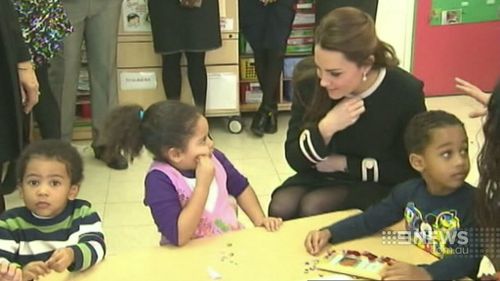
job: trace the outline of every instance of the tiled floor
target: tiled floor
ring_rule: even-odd
[[[108,254],[115,254],[125,251],[150,247],[158,247],[159,236],[148,209],[142,204],[143,194],[143,181],[145,173],[151,160],[147,152],[135,160],[128,170],[122,171],[110,170],[101,162],[94,159],[88,142],[79,142],[75,144],[82,153],[85,163],[85,178],[79,197],[91,201],[102,218],[108,246]],[[257,138],[245,131],[238,135],[231,134],[227,131],[224,118],[210,118],[211,132],[217,147],[224,152],[237,168],[248,177],[258,196],[264,209],[266,211],[272,190],[293,173],[286,163],[283,154],[283,146],[289,114],[285,113],[280,115],[278,133],[273,135],[267,135],[263,138]],[[472,184],[476,183],[478,178],[475,160],[481,141],[480,120],[468,118],[467,113],[479,106],[471,99],[464,96],[441,98],[427,98],[428,109],[443,109],[456,114],[463,120],[466,125],[470,141],[470,151],[472,167],[468,180]],[[14,193],[6,197],[8,207],[14,207],[22,204],[18,194]],[[241,211],[240,218],[245,225],[250,226],[250,222]],[[245,123],[249,123],[250,119],[244,118]]]

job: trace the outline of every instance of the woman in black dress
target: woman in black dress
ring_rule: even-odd
[[[416,176],[409,164],[403,141],[403,134],[409,120],[415,115],[426,110],[423,91],[423,83],[414,76],[397,66],[398,62],[392,47],[377,37],[373,20],[368,14],[350,6],[333,10],[322,19],[315,32],[315,48],[314,57],[305,59],[298,63],[294,71],[294,96],[285,144],[285,156],[288,163],[297,173],[289,178],[273,192],[268,215],[290,219],[351,208],[364,209],[386,196],[395,184]]]
[[[30,61],[31,57],[27,47],[24,42],[18,22],[16,12],[10,0],[0,0],[0,118],[0,214],[4,209],[4,204],[3,195],[13,191],[16,185],[14,163],[22,149],[27,132],[23,128],[23,123],[28,120],[25,115],[31,111],[33,107],[38,101],[38,83]],[[2,171],[2,168],[7,168],[6,172]]]
[[[205,109],[207,89],[207,74],[205,64],[205,52],[211,50],[219,48],[221,44],[219,9],[218,0],[203,0],[200,7],[184,7],[179,0],[149,0],[148,5],[150,14],[155,52],[162,55],[163,67],[163,82],[167,99],[180,100],[182,82],[180,64],[182,53],[186,55],[188,67],[188,77],[195,103],[204,114]]]

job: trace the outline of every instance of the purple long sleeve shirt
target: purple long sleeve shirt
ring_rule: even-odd
[[[145,183],[145,195],[144,204],[150,207],[151,213],[160,233],[168,239],[173,245],[178,245],[178,219],[182,209],[178,194],[172,182],[168,176],[157,170],[149,172],[146,176]],[[227,185],[228,193],[236,198],[249,186],[249,182],[229,161],[222,152],[215,150],[213,154],[219,161],[225,169],[227,176]],[[195,178],[195,171],[180,171],[184,177]]]

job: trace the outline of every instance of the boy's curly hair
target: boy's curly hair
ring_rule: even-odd
[[[59,161],[64,164],[71,181],[71,185],[79,185],[83,179],[83,161],[77,149],[68,142],[60,140],[50,139],[45,140],[41,140],[33,142],[24,149],[19,158],[17,164],[17,181],[19,185],[24,177],[28,163],[35,158],[42,158]]]

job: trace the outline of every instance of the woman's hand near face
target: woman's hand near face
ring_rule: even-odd
[[[341,131],[354,124],[359,118],[362,113],[365,112],[364,101],[358,98],[345,98],[332,108],[319,123],[318,126],[320,132],[323,137],[325,144],[329,143],[331,138],[336,132]]]

